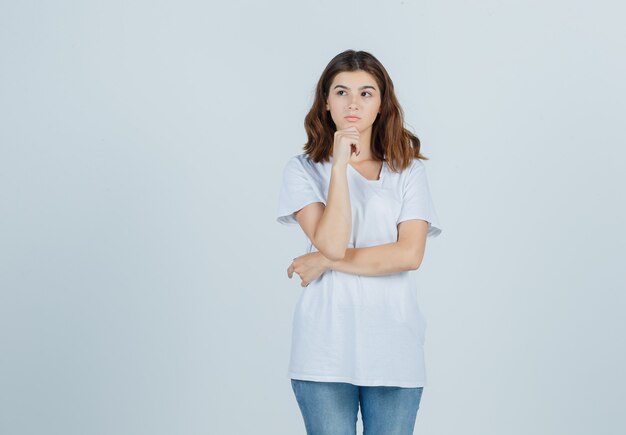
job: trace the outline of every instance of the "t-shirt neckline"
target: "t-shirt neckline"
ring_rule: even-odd
[[[366,182],[371,183],[377,184],[382,182],[383,178],[383,175],[385,167],[385,161],[383,160],[380,171],[379,176],[379,178],[375,180],[371,180],[364,177],[357,169],[353,167],[349,164],[348,165],[356,175]]]
[[[384,175],[386,168],[386,161],[384,160],[383,159],[379,175],[379,178],[375,180],[371,180],[364,177],[357,169],[353,167],[348,163],[348,167],[354,172],[357,177],[366,182],[372,184],[379,184],[383,181]],[[333,165],[332,164],[333,159],[331,155],[329,158],[329,164]]]

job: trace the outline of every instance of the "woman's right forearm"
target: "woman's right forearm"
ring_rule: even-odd
[[[344,258],[348,243],[352,230],[352,222],[351,207],[347,177],[347,163],[345,164],[332,164],[327,203],[323,214],[318,224],[315,236],[316,246],[321,253],[328,258],[336,261]]]

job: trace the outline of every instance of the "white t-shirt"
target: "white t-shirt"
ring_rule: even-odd
[[[287,376],[294,379],[333,382],[345,382],[363,386],[423,387],[427,384],[423,351],[426,323],[418,304],[415,283],[409,271],[379,276],[358,275],[328,270],[302,290],[293,315],[291,353]],[[442,232],[431,198],[424,163],[419,159],[414,159],[410,167],[400,173],[392,172],[384,161],[379,180],[368,180],[349,164],[347,174],[352,214],[352,232],[348,248],[355,248],[373,246],[397,241],[397,226],[402,220],[421,219],[428,221],[428,237],[436,237]],[[298,224],[292,213],[311,203],[320,202],[326,205],[331,172],[332,161],[315,163],[304,153],[289,159],[284,169],[282,184],[279,195],[277,221],[284,224]],[[307,252],[318,251],[309,239]]]

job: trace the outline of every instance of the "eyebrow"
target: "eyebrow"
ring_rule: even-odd
[[[376,90],[377,89],[373,86],[369,85],[365,85],[359,88],[360,90],[367,89],[372,89]],[[341,88],[347,89],[349,90],[350,88],[346,86],[342,85],[337,85],[332,89]]]

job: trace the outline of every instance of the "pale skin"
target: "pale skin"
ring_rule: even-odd
[[[351,232],[352,219],[347,177],[347,165],[349,164],[366,178],[372,180],[377,179],[382,163],[372,159],[370,146],[372,126],[380,110],[381,99],[378,85],[374,77],[363,70],[338,73],[331,84],[326,107],[337,127],[332,150],[333,158],[327,203],[316,202],[308,205],[295,213],[295,218],[318,251],[296,257],[287,269],[288,277],[292,278],[294,272],[299,274],[303,288],[328,270],[367,276],[377,276],[418,269],[424,256],[428,224],[425,220],[413,219],[398,223],[398,237],[396,242],[361,248],[346,248]],[[361,118],[354,121],[345,117],[353,114]]]

